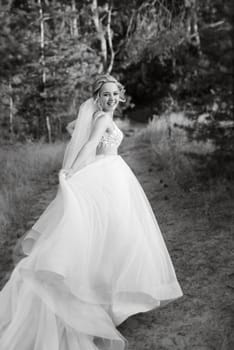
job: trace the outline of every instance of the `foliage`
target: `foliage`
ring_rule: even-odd
[[[134,0],[130,2],[113,0],[81,0],[52,1],[44,0],[6,0],[1,2],[0,23],[0,53],[2,58],[0,68],[0,95],[1,99],[0,112],[1,138],[23,139],[53,139],[62,138],[66,123],[76,117],[79,104],[91,94],[91,84],[96,74],[110,69],[126,86],[129,100],[127,106],[152,105],[152,111],[161,111],[168,107],[168,101],[173,100],[177,106],[191,105],[206,111],[212,108],[216,102],[231,119],[232,111],[230,107],[231,86],[232,43],[231,39],[232,3],[226,0],[224,4],[218,0],[197,1],[193,18],[188,10],[188,4],[196,3],[194,0]],[[190,25],[196,17],[199,31],[196,46],[191,38]],[[227,84],[223,87],[223,75]],[[148,119],[142,114],[141,120]]]
[[[86,38],[75,38],[70,35],[70,27],[67,26],[67,20],[70,14],[70,8],[62,4],[53,8],[44,8],[44,12],[45,22],[46,35],[45,40],[45,65],[42,66],[39,42],[40,41],[39,30],[40,24],[37,18],[34,22],[34,28],[30,25],[22,31],[17,28],[22,34],[30,36],[30,44],[37,46],[37,50],[32,50],[31,46],[24,42],[22,46],[18,45],[19,50],[30,50],[34,51],[34,57],[28,56],[26,60],[18,62],[18,66],[15,66],[16,61],[11,61],[7,58],[3,63],[1,72],[6,83],[2,87],[1,91],[9,98],[9,94],[7,82],[11,78],[14,91],[14,103],[15,115],[14,130],[16,135],[20,135],[21,139],[23,135],[29,135],[33,138],[37,139],[46,135],[46,124],[45,120],[46,116],[50,116],[52,127],[52,138],[61,137],[64,122],[63,119],[74,119],[76,116],[77,105],[87,97],[90,93],[90,80],[95,73],[99,70],[100,59],[96,53],[86,42]],[[23,14],[28,18],[25,14],[26,9],[14,9],[14,13],[13,17],[17,18],[19,23]],[[5,46],[10,50],[15,50],[8,38],[5,41]],[[38,7],[35,6],[29,10],[32,11],[31,17],[38,15]],[[46,75],[46,83],[43,87],[42,80],[43,70]],[[3,117],[1,122],[6,123],[6,118]],[[18,38],[14,30],[10,37],[14,35]],[[2,108],[3,114],[6,110]],[[16,52],[16,59],[19,55]],[[29,32],[35,30],[33,34]]]
[[[232,156],[233,152],[233,132],[227,128],[223,127],[221,122],[214,122],[209,120],[204,126],[204,121],[200,120],[192,119],[183,112],[170,112],[160,116],[154,115],[153,119],[148,123],[146,128],[135,137],[135,142],[142,141],[149,143],[152,154],[152,159],[174,179],[184,191],[190,191],[198,187],[206,188],[207,185],[212,182],[227,181],[233,180],[234,160]],[[227,140],[225,144],[224,137]]]
[[[185,35],[185,28],[183,24],[183,19],[184,13],[182,10],[174,15],[166,1],[154,1],[152,2],[143,2],[139,9],[133,14],[129,31],[131,34],[127,39],[124,52],[125,58],[125,65],[127,66],[141,62],[152,62],[157,57],[162,61],[172,56],[174,49]]]
[[[79,104],[90,95],[90,82],[98,69],[99,59],[94,51],[88,49],[86,44],[76,40],[67,38],[63,42],[55,40],[50,49],[50,56],[46,59],[47,78],[45,91],[42,91],[40,76],[38,76],[33,85],[29,83],[30,90],[25,94],[24,99],[19,109],[18,113],[23,116],[23,119],[27,121],[27,125],[31,131],[35,130],[34,137],[39,138],[43,136],[46,132],[44,119],[44,115],[51,115],[52,121],[53,139],[57,136],[61,136],[63,125],[72,119],[76,118],[77,109]]]

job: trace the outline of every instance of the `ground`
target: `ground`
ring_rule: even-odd
[[[148,144],[138,144],[124,150],[123,155],[136,174],[144,189],[152,205],[163,234],[175,267],[178,279],[184,292],[184,296],[163,308],[144,314],[136,315],[125,322],[120,328],[124,335],[129,341],[129,349],[134,350],[230,350],[234,349],[234,271],[233,248],[234,226],[234,202],[228,187],[224,193],[217,193],[202,191],[184,192],[161,168],[157,162],[152,162],[153,158]]]
[[[233,296],[234,288],[233,232],[234,228],[234,202],[230,195],[230,188],[216,195],[205,191],[196,191],[184,192],[153,159],[149,145],[143,142],[136,144],[131,136],[125,140],[120,152],[123,157],[133,170],[144,189],[152,205],[174,264],[178,279],[184,292],[184,296],[162,308],[133,316],[126,321],[119,327],[120,331],[129,342],[129,350],[234,350],[234,300]],[[43,193],[39,201],[32,203],[34,216],[30,218],[29,227],[55,195],[57,179],[54,173],[54,181],[45,182]],[[8,261],[10,257],[4,256],[4,250],[1,250],[1,261],[6,260],[3,265],[5,277],[10,274]],[[16,263],[21,257],[18,247],[20,242],[13,250],[13,259]],[[13,245],[12,241],[7,243]]]

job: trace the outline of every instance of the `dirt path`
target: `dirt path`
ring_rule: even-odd
[[[148,145],[143,143],[136,146],[129,137],[124,143],[121,149],[121,154],[133,170],[143,187],[151,203],[162,231],[184,293],[184,297],[162,308],[143,314],[139,314],[130,318],[119,327],[121,332],[129,340],[129,350],[234,350],[233,332],[234,328],[234,261],[232,255],[234,223],[234,202],[229,194],[230,190],[217,194],[201,192],[183,193],[173,181],[160,169],[159,165],[152,163],[151,153]],[[51,184],[46,183],[44,190],[38,202],[32,204],[33,208],[28,227],[29,228],[55,195],[57,178],[54,173]],[[16,262],[22,257],[18,249],[13,249],[13,257]],[[6,261],[4,265],[4,272],[9,274],[9,266]]]
[[[214,191],[185,193],[161,170],[159,165],[152,163],[152,155],[147,144],[138,144],[138,147],[126,145],[123,151],[123,156],[138,177],[152,205],[165,239],[184,293],[182,298],[164,307],[145,314],[140,314],[131,318],[121,325],[120,330],[129,341],[129,350],[234,350],[234,258],[233,244],[234,232],[234,200],[230,193],[234,194],[233,188],[225,188],[215,194]]]

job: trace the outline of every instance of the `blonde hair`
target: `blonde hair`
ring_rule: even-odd
[[[108,74],[104,74],[99,76],[98,76],[93,84],[93,88],[92,91],[94,100],[97,100],[99,96],[99,93],[101,89],[105,83],[115,83],[119,90],[120,96],[120,101],[125,102],[125,89],[123,85],[116,79],[112,76]]]

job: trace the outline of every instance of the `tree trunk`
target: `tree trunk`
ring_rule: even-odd
[[[201,54],[200,42],[200,38],[198,28],[197,8],[197,1],[195,0],[185,0],[185,7],[186,29],[187,37],[190,43],[195,47],[196,47],[198,53]]]
[[[50,144],[52,142],[51,129],[50,119],[47,115],[46,117],[46,121],[48,136],[48,140]]]
[[[10,137],[12,141],[14,134],[13,122],[14,114],[14,110],[13,112],[14,107],[12,93],[13,93],[12,89],[11,78],[9,81],[9,123]]]
[[[98,39],[100,43],[101,55],[103,67],[104,71],[105,70],[107,65],[107,44],[105,36],[105,29],[104,29],[101,21],[100,20],[98,10],[98,5],[97,0],[92,0],[91,8],[92,12],[92,17],[95,27],[97,34]]]
[[[107,28],[107,39],[108,45],[110,52],[110,59],[109,64],[106,71],[107,73],[111,73],[112,69],[113,69],[115,54],[113,47],[112,37],[111,28],[111,24],[112,6],[112,1],[110,1],[108,11]]]
[[[45,60],[45,27],[44,14],[41,0],[38,0],[39,9],[40,17],[40,41],[41,55],[40,60],[42,68],[42,93],[41,95],[44,100],[43,107],[43,119],[45,120],[45,124],[47,132],[47,137],[49,142],[51,142],[51,132],[50,117],[46,115],[45,101],[46,97],[46,79]]]
[[[40,41],[41,55],[40,60],[42,68],[42,76],[43,92],[44,92],[46,81],[45,62],[45,35],[44,20],[44,16],[43,11],[42,4],[41,0],[38,0],[39,5],[40,21]]]
[[[71,0],[72,12],[73,12],[72,17],[72,33],[73,37],[78,37],[78,31],[77,14],[76,2],[75,0]]]

